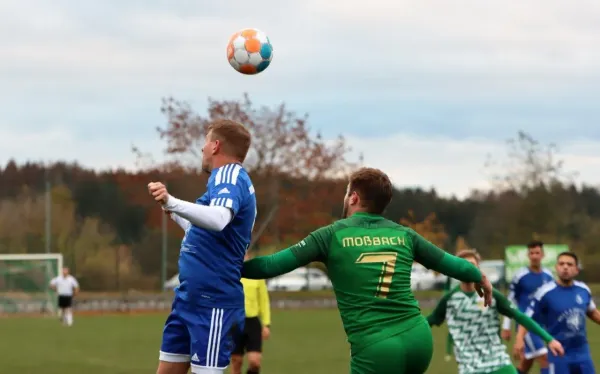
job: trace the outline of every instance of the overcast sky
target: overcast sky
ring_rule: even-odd
[[[366,164],[388,171],[398,186],[434,187],[442,193],[463,196],[472,188],[488,186],[483,168],[488,152],[501,158],[505,141],[523,129],[542,142],[556,142],[569,170],[579,171],[579,182],[600,185],[600,15],[600,3],[593,1],[531,0],[526,2],[421,0],[334,0],[322,1],[256,0],[249,2],[195,0],[157,1],[0,0],[0,164],[9,160],[75,160],[88,167],[103,168],[134,165],[131,143],[159,154],[163,146],[153,130],[165,122],[159,110],[162,97],[171,95],[191,103],[200,113],[205,111],[207,96],[233,100],[247,91],[258,104],[277,105],[284,100],[293,111],[310,113],[310,125],[330,137],[345,133],[355,150],[364,152]],[[225,48],[230,35],[243,27],[256,27],[266,32],[275,48],[274,61],[265,73],[250,78],[237,73],[227,64]]]

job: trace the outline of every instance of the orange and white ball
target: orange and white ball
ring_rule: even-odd
[[[231,66],[237,71],[243,74],[250,75],[258,74],[266,69],[270,64],[273,58],[273,48],[268,37],[264,33],[259,30],[250,28],[251,29],[244,29],[232,35],[227,46],[227,58]]]

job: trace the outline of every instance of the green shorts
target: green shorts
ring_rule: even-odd
[[[511,365],[507,365],[493,372],[489,373],[490,374],[518,374],[518,373],[515,367]]]
[[[351,360],[350,371],[351,374],[422,374],[426,372],[432,358],[433,352],[433,340],[431,331],[427,322],[424,318],[423,321],[405,332],[398,334],[368,346],[352,356]]]

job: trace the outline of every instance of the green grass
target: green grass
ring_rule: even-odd
[[[123,315],[119,316],[76,316],[75,325],[70,328],[63,328],[56,319],[44,318],[0,318],[0,372],[26,374],[40,373],[49,374],[146,374],[155,372],[160,341],[165,315]],[[313,374],[335,374],[348,372],[349,350],[337,311],[333,310],[275,310],[273,317],[272,339],[265,343],[264,373],[287,374],[297,374],[309,372]],[[435,348],[434,358],[428,373],[437,374],[456,374],[455,364],[445,363],[443,359],[445,350],[446,328],[434,328]],[[600,327],[589,322],[589,336],[596,364],[600,368]]]

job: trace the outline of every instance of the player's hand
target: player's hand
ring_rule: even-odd
[[[563,356],[564,354],[564,349],[561,343],[555,339],[548,343],[548,347],[554,356]]]
[[[523,339],[519,339],[518,336],[513,346],[513,355],[516,360],[521,360],[524,356],[524,343]]]
[[[503,329],[501,332],[501,338],[506,341],[510,341],[511,339],[512,333],[510,329]]]
[[[166,187],[163,183],[159,182],[150,182],[148,185],[148,190],[150,195],[154,197],[155,201],[159,202],[160,204],[164,205],[167,203],[169,194]]]
[[[484,306],[489,307],[492,303],[493,293],[493,288],[491,283],[488,279],[484,273],[482,273],[482,278],[481,282],[475,285],[476,290],[479,296],[484,298]]]
[[[264,340],[268,340],[270,336],[271,332],[269,327],[265,326],[262,330],[262,339]]]

